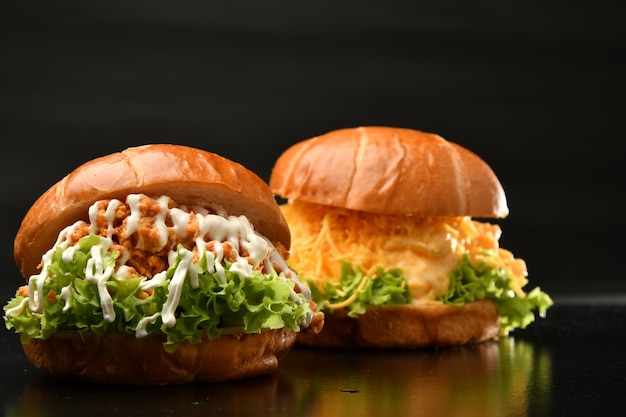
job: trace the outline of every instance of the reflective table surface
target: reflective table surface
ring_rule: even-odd
[[[295,346],[281,362],[279,370],[271,374],[240,381],[155,387],[104,386],[56,380],[42,375],[25,359],[16,334],[2,329],[2,351],[1,408],[4,416],[332,416],[482,416],[579,416],[621,415],[626,387],[626,295],[606,297],[573,297],[557,298],[547,317],[501,340],[469,346],[428,350],[393,351],[345,351],[316,349]]]

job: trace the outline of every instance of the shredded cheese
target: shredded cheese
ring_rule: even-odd
[[[303,277],[323,289],[327,278],[334,283],[339,281],[342,261],[347,261],[364,270],[366,278],[374,278],[377,266],[385,269],[400,268],[406,276],[412,301],[416,303],[432,303],[449,288],[449,272],[458,265],[466,252],[474,266],[486,261],[489,266],[506,270],[511,278],[511,286],[518,296],[524,296],[523,287],[527,282],[527,269],[523,260],[514,258],[511,252],[498,247],[502,229],[497,225],[475,221],[468,217],[431,217],[391,216],[360,212],[291,200],[281,208],[290,227],[292,235],[289,263]],[[354,300],[349,299],[330,308],[343,308]],[[366,284],[365,278],[359,286]]]

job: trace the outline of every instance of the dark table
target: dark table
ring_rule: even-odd
[[[3,350],[1,356],[3,377],[0,383],[2,412],[4,416],[176,416],[366,416],[570,416],[622,415],[623,398],[626,393],[626,294],[609,296],[579,296],[555,297],[555,305],[546,317],[502,340],[468,346],[430,350],[390,351],[341,351],[294,347],[284,359],[276,373],[241,381],[156,387],[103,386],[50,379],[34,369],[24,356],[17,336],[3,329],[1,336]]]

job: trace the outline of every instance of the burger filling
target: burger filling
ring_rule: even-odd
[[[551,298],[537,287],[527,294],[522,288],[527,284],[527,269],[524,261],[516,258],[508,251],[499,247],[500,226],[476,221],[468,217],[429,217],[391,216],[361,212],[296,201],[280,206],[292,232],[292,241],[290,263],[312,290],[313,300],[326,312],[347,307],[352,317],[365,312],[367,305],[430,304],[447,304],[460,305],[485,299],[492,299],[499,310],[501,333],[505,334],[516,327],[524,328],[535,319],[535,310],[542,316],[552,304]]]
[[[310,291],[286,264],[287,250],[278,243],[274,244],[256,231],[245,216],[228,215],[221,210],[179,205],[167,196],[154,199],[142,194],[131,194],[124,202],[114,199],[97,201],[89,208],[89,222],[79,221],[61,231],[55,244],[42,258],[40,273],[30,277],[28,285],[21,287],[4,308],[6,326],[20,333],[23,344],[32,338],[47,338],[58,330],[90,331],[99,334],[110,332],[126,332],[141,338],[151,334],[166,335],[165,349],[172,352],[184,340],[198,344],[204,334],[211,339],[226,333],[256,333],[266,329],[288,328],[297,331],[310,326],[313,316]]]

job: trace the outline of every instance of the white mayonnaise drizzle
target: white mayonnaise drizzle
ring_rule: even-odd
[[[141,214],[139,207],[140,198],[140,194],[132,194],[128,195],[126,201],[129,206],[131,210],[131,214],[127,217],[126,222],[126,235],[129,236],[134,233],[138,229],[139,221]]]
[[[225,254],[223,245],[227,242],[232,246],[230,271],[244,278],[251,276],[254,270],[265,269],[266,273],[283,272],[287,278],[293,280],[306,299],[310,301],[310,290],[298,281],[297,275],[288,266],[284,259],[269,240],[256,232],[245,216],[227,216],[221,208],[216,215],[203,208],[192,207],[200,230],[192,237],[198,251],[199,259],[206,258],[209,272],[216,273],[221,283],[226,285],[226,273],[223,263]],[[128,268],[125,264],[131,255],[127,252],[122,253],[114,267],[104,267],[101,253],[112,245],[115,213],[121,202],[112,198],[106,207],[107,237],[100,237],[100,243],[92,247],[86,270],[86,279],[97,286],[100,301],[105,321],[112,322],[116,319],[112,299],[105,283],[113,276],[122,279],[128,275]],[[193,252],[182,248],[178,253],[175,248],[168,253],[169,266],[179,262],[168,286],[168,295],[162,311],[142,319],[137,326],[136,338],[147,336],[147,325],[160,317],[165,326],[172,327],[176,322],[175,313],[179,303],[184,281],[188,276],[193,289],[199,286],[197,269],[192,262]],[[48,277],[47,270],[56,247],[63,248],[62,261],[68,263],[72,261],[78,246],[68,247],[69,238],[75,228],[86,224],[80,221],[61,231],[54,247],[42,256],[42,272],[30,277],[28,305],[33,312],[41,312],[44,283]],[[181,208],[168,208],[170,197],[162,196],[157,200],[160,210],[154,219],[154,226],[157,230],[160,249],[168,243],[170,231],[166,223],[167,218],[171,221],[173,234],[180,237],[186,237],[191,214]],[[143,195],[131,193],[126,200],[131,213],[126,219],[125,237],[138,231],[142,215],[139,205]],[[141,280],[140,289],[146,290],[160,286],[166,279],[166,271],[161,271],[150,279]],[[98,212],[98,203],[94,203],[89,209],[90,233],[97,234]],[[61,295],[65,301],[64,311],[69,308],[71,292],[68,287],[62,289]],[[8,311],[5,315],[18,315],[25,307],[26,301]],[[303,301],[293,289],[290,297],[299,303]],[[142,250],[144,242],[139,236],[136,247]],[[303,325],[309,325],[312,316],[310,311]],[[240,256],[241,249],[245,250],[249,256]],[[206,250],[210,241],[212,250]]]
[[[197,271],[192,266],[192,262],[193,253],[185,249],[181,249],[180,252],[181,259],[168,286],[169,293],[162,310],[162,321],[166,327],[172,327],[176,324],[175,311],[179,303],[184,281],[188,272],[190,273],[192,282],[192,287],[197,289],[198,285]]]
[[[86,272],[86,279],[91,283],[97,285],[98,293],[99,295],[105,321],[112,322],[115,320],[115,313],[113,309],[113,301],[107,289],[106,284],[107,280],[113,275],[114,269],[113,267],[109,266],[104,269],[101,251],[102,250],[101,245],[93,245],[90,250],[91,258],[87,260]]]
[[[107,237],[110,241],[114,228],[112,221],[115,217],[116,211],[120,204],[120,201],[113,199],[109,203],[105,212],[105,216],[107,220],[108,224],[107,233]],[[96,234],[98,229],[97,230],[98,222],[98,209],[97,204],[93,204],[89,209],[89,215],[90,225],[89,230],[90,234]]]
[[[64,254],[68,249],[68,242],[65,236],[70,236],[73,232],[75,228],[85,223],[80,221],[73,225],[65,228],[61,231],[54,246],[43,255],[41,272],[30,277],[28,282],[29,286],[29,308],[34,312],[41,312],[43,306],[42,302],[43,292],[43,285],[48,277],[47,273],[48,267],[51,263],[53,254],[57,247],[61,247],[64,251],[62,258],[64,262],[69,263],[73,258],[75,248],[69,249],[71,257]]]
[[[6,310],[5,315],[7,317],[15,317],[20,315],[24,310],[29,303],[29,299],[28,298],[24,298],[18,305],[10,309]]]
[[[142,318],[137,325],[136,331],[135,332],[136,338],[142,338],[148,335],[147,329],[147,325],[150,323],[155,321],[161,314],[161,312],[158,312],[154,314],[153,315]]]
[[[71,291],[69,286],[65,286],[67,287],[63,287],[61,291],[61,295],[65,302],[65,304],[62,310],[64,312],[65,312],[69,309],[70,305]]]

